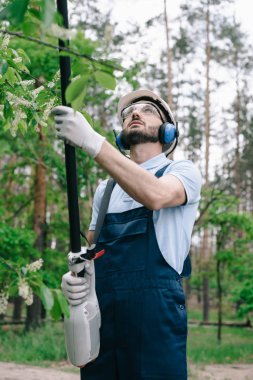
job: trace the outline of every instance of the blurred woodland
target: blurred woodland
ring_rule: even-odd
[[[233,0],[210,0],[182,1],[179,16],[170,15],[166,1],[162,13],[146,22],[145,27],[129,23],[129,30],[123,32],[111,16],[110,7],[101,7],[99,0],[82,0],[69,2],[70,31],[63,28],[53,0],[2,0],[0,15],[0,193],[0,307],[2,324],[23,322],[28,331],[50,318],[59,319],[69,312],[59,288],[62,274],[67,271],[67,255],[69,248],[68,214],[63,142],[57,140],[48,116],[50,109],[61,102],[59,67],[58,37],[70,40],[69,51],[62,53],[71,56],[72,77],[66,96],[71,105],[85,114],[96,130],[114,144],[113,129],[119,126],[116,114],[117,99],[127,91],[141,87],[157,91],[168,101],[178,121],[180,136],[178,152],[173,156],[192,160],[200,169],[203,177],[202,199],[193,234],[191,253],[193,275],[185,283],[189,309],[198,311],[198,318],[190,311],[190,321],[218,324],[217,337],[220,341],[223,324],[251,327],[253,314],[253,219],[253,125],[252,88],[253,50],[247,35],[233,13]],[[86,233],[89,225],[93,196],[98,183],[108,175],[83,152],[77,150],[79,199],[81,230]],[[161,51],[151,60],[152,40],[158,29],[161,34]],[[28,267],[43,258],[42,268],[36,267]]]

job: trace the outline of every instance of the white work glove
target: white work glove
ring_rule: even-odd
[[[50,115],[54,117],[55,125],[57,132],[57,136],[61,139],[65,140],[69,144],[75,147],[80,147],[85,151],[92,157],[96,157],[100,150],[105,139],[105,138],[93,130],[93,129],[85,118],[80,112],[76,111],[69,107],[63,106],[57,106],[51,110]]]
[[[90,278],[91,273],[86,273],[84,277],[75,277],[72,272],[67,272],[67,273],[63,275],[62,280],[61,287],[66,299],[70,305],[75,306],[79,305],[85,302],[86,298],[90,291]]]

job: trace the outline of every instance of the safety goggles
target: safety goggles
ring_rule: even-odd
[[[150,103],[138,103],[130,105],[122,110],[121,116],[123,121],[127,118],[132,115],[134,111],[137,111],[144,115],[153,115],[158,117],[162,119],[162,118],[161,114],[156,106]]]

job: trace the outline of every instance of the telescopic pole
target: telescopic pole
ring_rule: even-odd
[[[76,170],[76,165],[75,148],[65,143],[65,158],[66,174],[67,184],[68,206],[69,216],[70,238],[70,245],[72,253],[77,253],[81,251],[80,224],[79,214],[78,197],[77,177]],[[65,91],[69,83],[70,79],[71,72],[70,57],[66,56],[60,56],[59,59],[60,63],[61,85],[61,90],[62,104],[67,105],[65,97]],[[57,0],[57,10],[61,15],[63,19],[64,28],[68,28],[68,15],[67,0]],[[59,50],[63,47],[68,46],[68,42],[65,42],[59,39]]]

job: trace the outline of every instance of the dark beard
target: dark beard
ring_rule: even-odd
[[[135,130],[130,131],[123,130],[121,133],[121,140],[124,146],[128,149],[131,147],[129,146],[135,145],[152,142],[153,143],[155,143],[159,141],[158,134],[158,130],[156,135],[150,135],[141,131]]]

